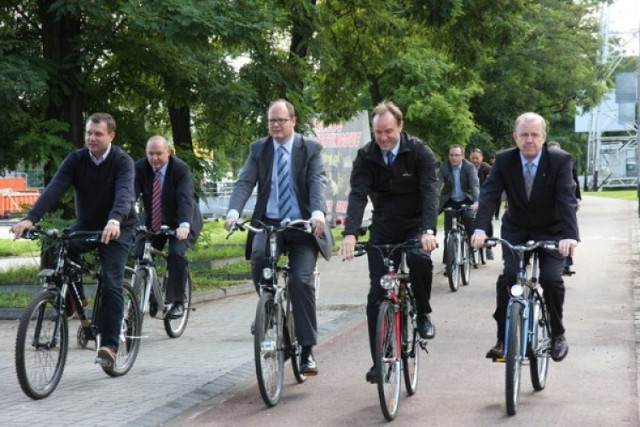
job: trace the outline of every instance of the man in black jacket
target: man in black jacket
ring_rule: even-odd
[[[490,173],[491,169],[491,165],[483,161],[483,155],[482,150],[478,148],[475,148],[471,150],[470,160],[476,170],[479,182],[480,188]],[[486,255],[488,260],[493,260],[494,258],[492,248],[486,248]],[[491,223],[487,231],[487,236],[492,238],[493,234],[493,226]]]
[[[191,173],[188,165],[183,161],[172,154],[172,147],[163,136],[153,136],[148,140],[146,148],[146,157],[137,161],[135,165],[135,194],[141,196],[144,207],[146,228],[156,231],[162,224],[176,230],[175,238],[170,238],[167,265],[169,275],[166,298],[172,305],[167,313],[167,317],[173,319],[181,317],[184,313],[184,298],[188,261],[185,255],[188,248],[193,247],[202,228],[202,219]],[[154,236],[151,242],[153,247],[160,250],[165,246],[168,235]],[[141,257],[144,249],[144,239],[140,235],[136,242],[136,257]],[[154,204],[154,187],[155,181],[159,198]],[[157,210],[157,224],[154,224],[154,206]]]
[[[97,247],[102,271],[102,302],[99,315],[102,339],[102,344],[98,354],[107,369],[114,369],[123,313],[123,300],[122,287],[125,265],[133,238],[136,221],[133,184],[134,178],[134,161],[120,148],[112,144],[115,134],[116,125],[113,117],[105,113],[94,113],[86,122],[86,148],[76,150],[67,156],[54,176],[23,221],[10,228],[17,240],[28,229],[32,228],[60,199],[70,186],[74,188],[77,220],[70,229],[87,231],[103,229],[101,243],[88,243],[76,240],[70,242],[69,256],[77,259],[81,253],[93,250]]]
[[[401,243],[409,239],[420,239],[423,251],[430,252],[436,248],[437,187],[436,160],[432,151],[421,140],[402,132],[403,124],[402,111],[391,102],[383,102],[374,109],[372,122],[375,139],[359,150],[353,165],[350,182],[351,186],[343,240],[340,252],[346,261],[354,258],[357,231],[361,226],[365,207],[369,197],[373,204],[373,215],[369,241],[373,244],[384,244]],[[418,311],[418,331],[422,338],[429,339],[435,337],[435,328],[430,318],[431,309],[430,302],[433,266],[429,255],[417,251],[408,255],[407,259]],[[368,259],[370,278],[370,287],[367,304],[367,313],[371,354],[373,359],[375,352],[375,334],[378,303],[386,295],[380,284],[380,278],[387,272],[380,253],[368,251]],[[375,370],[373,366],[366,375],[367,381],[376,383]]]
[[[579,238],[576,214],[577,202],[575,196],[571,156],[564,151],[547,149],[546,138],[546,122],[540,115],[529,112],[517,117],[513,137],[518,147],[499,152],[490,174],[482,187],[475,225],[476,229],[470,242],[477,248],[485,244],[487,227],[504,190],[509,204],[502,220],[501,237],[513,244],[520,244],[532,240],[558,240],[558,251],[539,250],[540,283],[543,288],[550,319],[552,338],[551,358],[556,361],[562,361],[569,350],[562,321],[565,290],[562,274],[565,257],[572,254]],[[493,316],[497,322],[497,343],[485,356],[494,359],[503,357],[503,343],[505,334],[506,312],[509,296],[509,286],[515,282],[518,265],[515,255],[507,250],[503,250],[504,269],[497,281],[497,307]]]

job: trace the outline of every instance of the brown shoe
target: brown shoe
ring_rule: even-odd
[[[105,369],[110,370],[114,370],[117,354],[117,352],[113,348],[106,346],[102,346],[98,351],[97,355],[98,359],[97,362]]]

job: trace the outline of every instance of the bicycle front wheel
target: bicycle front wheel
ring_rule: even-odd
[[[17,332],[15,358],[18,381],[23,392],[32,399],[41,399],[50,395],[56,388],[61,378],[65,365],[68,349],[68,324],[65,315],[60,312],[59,293],[52,291],[45,291],[33,297],[24,312],[20,320]]]
[[[460,258],[460,250],[458,236],[456,233],[451,233],[447,241],[446,251],[447,255],[446,260],[446,268],[449,286],[452,292],[456,292],[459,288],[460,278],[460,266],[459,262]]]
[[[140,308],[140,317],[141,329],[143,323],[145,308],[145,303],[144,299],[145,297],[146,289],[152,285],[149,283],[150,277],[149,270],[145,268],[140,268],[137,272],[133,272],[131,280],[132,282],[132,287]]]
[[[523,306],[517,302],[511,305],[509,317],[509,324],[507,344],[506,367],[506,401],[507,413],[511,416],[516,414],[519,400],[520,387],[521,381],[521,368],[523,359],[523,355],[521,349],[521,342],[523,335]]]
[[[399,356],[397,333],[394,308],[391,302],[387,300],[383,300],[380,305],[377,322],[376,335],[375,360],[378,381],[377,382],[380,405],[385,418],[390,421],[395,419],[398,410],[401,382],[401,362]]]
[[[468,240],[465,236],[461,236],[462,240],[461,245],[461,261],[461,279],[464,286],[469,285],[470,282],[471,264],[472,251]]]
[[[123,285],[123,292],[124,308],[119,337],[119,342],[115,365],[112,367],[103,366],[103,370],[110,376],[115,377],[125,375],[132,367],[137,357],[140,345],[141,333],[141,314],[138,302],[133,289],[126,281]]]
[[[417,392],[418,381],[419,361],[420,352],[418,334],[415,323],[415,317],[417,314],[414,306],[412,297],[406,295],[403,305],[402,346],[403,344],[402,355],[403,370],[405,385],[408,395],[413,395]]]
[[[267,406],[272,407],[278,403],[282,391],[284,372],[283,329],[282,318],[283,320],[282,308],[276,303],[272,294],[265,291],[260,297],[256,311],[254,342],[254,354],[257,379],[261,397]]]
[[[166,317],[163,319],[165,331],[169,337],[174,338],[180,337],[185,331],[188,321],[191,308],[192,282],[190,274],[187,274],[187,279],[184,288],[183,305],[184,303],[184,312],[182,316],[176,319],[170,319]],[[165,276],[163,288],[163,295],[166,295],[166,289],[167,277]]]
[[[547,319],[544,301],[540,298],[536,296],[536,303],[531,307],[534,307],[531,321],[534,333],[529,348],[530,370],[533,388],[537,391],[543,390],[546,385],[546,380],[548,372],[551,347],[551,338],[550,327]]]

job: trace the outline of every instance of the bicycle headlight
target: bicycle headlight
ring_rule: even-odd
[[[383,276],[380,280],[380,284],[383,289],[388,290],[392,289],[395,286],[396,282],[396,278],[388,274]]]
[[[269,280],[271,280],[273,276],[273,272],[272,269],[268,268],[264,268],[262,274],[264,279]]]
[[[523,291],[523,286],[520,284],[516,284],[511,287],[510,292],[513,297],[519,297],[523,295],[524,289]]]

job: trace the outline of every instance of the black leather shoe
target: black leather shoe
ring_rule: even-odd
[[[251,334],[254,335],[255,335],[255,322],[254,320],[251,324]]]
[[[378,382],[377,379],[377,372],[374,364],[366,374],[366,380],[368,383],[375,384]]]
[[[497,342],[494,347],[493,347],[487,352],[486,357],[486,358],[493,359],[503,359],[504,357],[504,347],[502,342],[501,341],[497,341]]]
[[[170,319],[177,319],[183,316],[184,314],[184,307],[183,303],[181,303],[175,302],[167,313],[166,317]]]
[[[429,314],[420,314],[417,318],[417,326],[418,332],[421,338],[426,339],[433,339],[435,336],[435,327],[431,321]]]
[[[566,339],[564,335],[559,335],[561,336],[555,337],[552,341],[551,357],[554,361],[559,362],[563,360],[566,356],[568,352],[568,345]]]
[[[487,248],[486,251],[486,259],[489,260],[494,260],[494,256],[493,252],[491,248]]]
[[[306,376],[317,376],[318,372],[316,361],[311,353],[309,353],[306,358],[304,357],[301,358],[302,361],[300,369],[300,373],[304,374]]]

